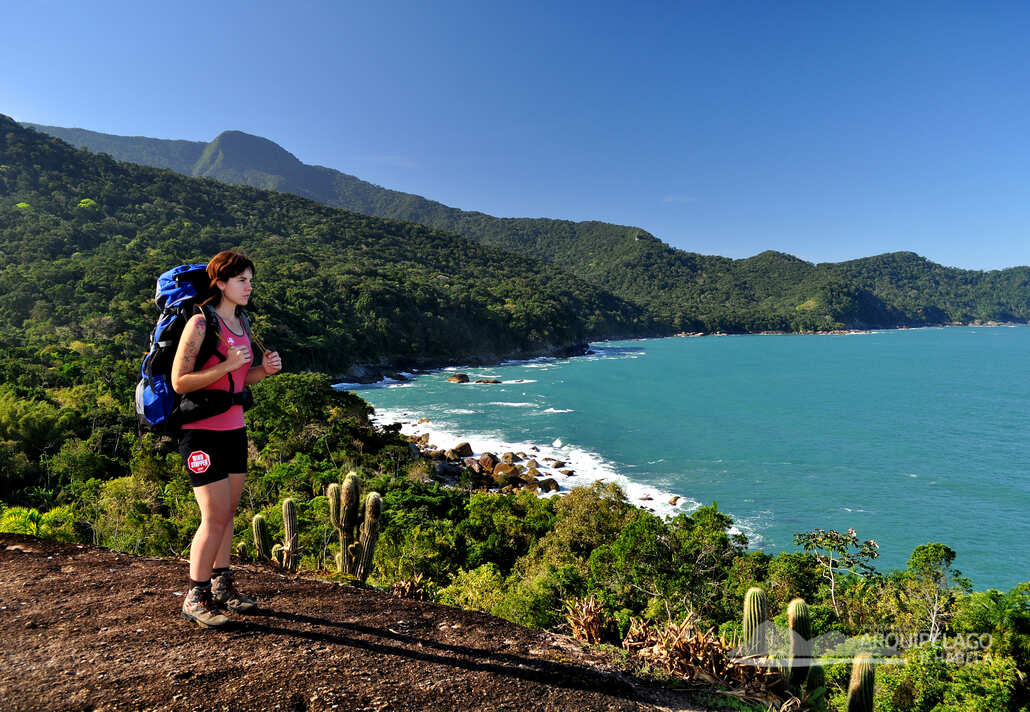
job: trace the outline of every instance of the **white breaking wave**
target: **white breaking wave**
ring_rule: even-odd
[[[566,413],[571,413],[576,411],[573,409],[562,409],[548,408],[543,411],[543,413],[553,413],[557,414]]]
[[[517,407],[521,408],[528,407],[532,407],[536,405],[536,404],[528,402],[491,402],[486,405],[491,405],[507,407]]]
[[[601,455],[557,439],[549,446],[526,442],[505,441],[497,432],[466,432],[458,435],[437,422],[416,423],[424,414],[412,410],[382,409],[377,411],[374,421],[380,424],[402,423],[401,432],[406,435],[420,435],[428,433],[430,443],[438,449],[450,449],[462,442],[468,442],[477,457],[484,452],[491,452],[497,455],[506,452],[524,453],[528,459],[536,459],[541,476],[554,478],[561,488],[559,493],[541,493],[541,497],[569,492],[574,487],[590,485],[594,481],[611,482],[619,485],[625,493],[629,502],[662,516],[693,512],[701,506],[700,502],[688,497],[665,491],[654,486],[634,482],[619,472],[615,463],[605,460]],[[573,475],[563,475],[561,470],[572,471]],[[552,467],[553,462],[564,463],[559,467]],[[676,505],[669,503],[676,497]]]

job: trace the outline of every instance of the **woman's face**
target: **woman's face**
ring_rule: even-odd
[[[244,306],[248,303],[252,288],[253,272],[248,268],[238,275],[225,280],[218,280],[216,283],[222,294],[222,298],[227,300],[235,305]]]

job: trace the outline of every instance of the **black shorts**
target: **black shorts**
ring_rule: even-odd
[[[245,427],[236,430],[222,431],[183,429],[180,441],[179,451],[187,470],[193,487],[200,487],[227,478],[230,473],[246,473],[248,444]]]

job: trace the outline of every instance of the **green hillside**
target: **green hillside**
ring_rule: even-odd
[[[0,328],[7,343],[89,343],[116,358],[138,358],[157,312],[152,303],[155,275],[180,262],[202,261],[227,246],[242,246],[259,265],[255,319],[264,341],[283,350],[293,369],[311,368],[340,375],[355,364],[413,365],[558,352],[593,339],[657,332],[643,310],[539,260],[506,252],[408,222],[384,220],[335,209],[291,195],[185,177],[172,172],[115,161],[106,156],[87,153],[0,116]],[[208,157],[214,166],[220,160],[214,150]]]
[[[979,321],[1027,321],[1030,317],[1030,268],[1023,267],[984,273],[943,267],[910,253],[895,253],[836,264],[812,264],[782,253],[766,252],[740,261],[676,250],[640,228],[603,223],[523,218],[496,218],[482,213],[459,210],[418,196],[386,189],[332,169],[306,165],[271,141],[239,132],[224,132],[209,144],[167,142],[167,154],[155,160],[153,154],[161,151],[158,140],[112,136],[52,127],[38,127],[71,142],[128,161],[147,163],[227,182],[287,192],[365,214],[417,222],[483,243],[522,253],[562,266],[581,278],[649,310],[657,318],[676,329],[747,332],[770,331],[811,331]],[[196,154],[196,161],[182,168],[182,158]]]

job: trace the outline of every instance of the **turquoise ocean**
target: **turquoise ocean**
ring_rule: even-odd
[[[903,568],[914,546],[939,540],[958,552],[954,565],[979,588],[1008,588],[1030,577],[1030,381],[1027,377],[1030,327],[952,327],[834,335],[754,335],[656,339],[592,344],[593,355],[568,359],[540,359],[491,367],[460,367],[416,375],[409,382],[361,386],[341,384],[374,404],[379,422],[402,422],[406,433],[430,433],[432,443],[444,448],[467,439],[476,452],[513,450],[563,460],[576,474],[556,477],[565,489],[599,479],[620,483],[632,501],[662,514],[686,512],[715,501],[753,545],[770,553],[794,549],[792,534],[817,528],[856,529],[860,539],[874,538],[880,545],[879,569]],[[504,381],[500,384],[452,384],[445,380],[456,371]]]

